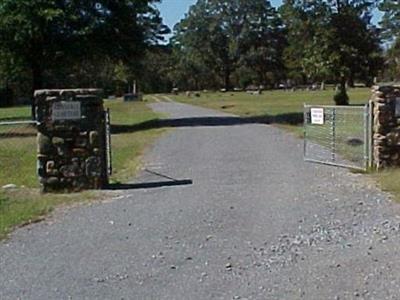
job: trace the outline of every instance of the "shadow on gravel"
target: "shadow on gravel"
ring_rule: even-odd
[[[266,115],[251,117],[196,117],[190,118],[168,119],[156,119],[133,125],[112,125],[111,129],[113,134],[129,133],[139,131],[162,128],[190,127],[213,126],[232,126],[250,124],[283,124],[298,125],[303,123],[303,113],[288,113],[274,116]]]
[[[141,183],[123,184],[117,183],[119,184],[111,184],[104,189],[108,190],[123,190],[144,189],[148,189],[166,187],[180,186],[187,185],[192,185],[194,181],[190,180],[175,180],[173,181],[169,181],[151,182]]]

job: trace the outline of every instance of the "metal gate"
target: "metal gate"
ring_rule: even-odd
[[[112,166],[112,155],[111,136],[111,120],[110,109],[105,110],[105,121],[106,149],[107,172],[108,177],[111,176],[113,171]]]
[[[372,160],[371,147],[372,136],[371,122],[370,118],[371,114],[369,105],[361,106],[326,106],[304,105],[304,159],[307,161],[362,170],[367,170],[370,165]]]

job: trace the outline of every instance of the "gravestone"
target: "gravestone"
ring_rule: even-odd
[[[38,125],[38,133],[37,137],[38,147],[38,154],[37,169],[41,184],[44,192],[66,191],[79,191],[89,189],[100,189],[108,183],[107,168],[106,135],[105,129],[106,123],[103,101],[101,97],[102,91],[95,89],[65,89],[63,90],[39,90],[35,92],[36,113]]]

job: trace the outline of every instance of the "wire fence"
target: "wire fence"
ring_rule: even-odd
[[[12,184],[17,186],[34,187],[38,186],[38,182],[36,172],[36,122],[24,120],[2,121],[0,119],[0,187]]]
[[[371,135],[370,131],[369,110],[368,106],[316,106],[304,105],[304,126],[305,130],[304,149],[305,160],[309,161],[363,170],[368,168],[370,160],[370,148]]]
[[[304,105],[304,125],[305,131],[304,150],[305,160],[357,169],[366,170],[370,161],[370,146],[371,138],[368,106],[316,106]],[[36,123],[23,117],[12,117],[4,118],[0,117],[0,187],[11,184],[18,186],[33,187],[38,187],[39,183],[37,178],[36,169],[37,160]]]

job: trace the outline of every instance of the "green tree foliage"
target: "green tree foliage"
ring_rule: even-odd
[[[282,67],[281,54],[283,50],[283,38],[280,19],[276,11],[271,5],[269,1],[261,0],[236,0],[232,1],[198,0],[196,4],[192,6],[184,19],[176,25],[173,45],[178,56],[177,69],[187,73],[182,67],[190,69],[189,73],[198,72],[195,76],[188,77],[189,81],[196,85],[207,80],[201,79],[200,76],[208,74],[218,77],[217,84],[221,83],[226,89],[232,88],[231,77],[239,66],[250,68],[256,73],[259,84],[265,82],[267,72],[274,72]]]
[[[396,0],[384,0],[379,7],[383,14],[382,20],[380,24],[382,28],[382,35],[385,40],[389,43],[389,47],[386,53],[386,59],[385,70],[384,75],[386,80],[400,80],[400,2]]]
[[[349,98],[346,89],[342,86],[341,85],[335,94],[333,99],[336,105],[348,105],[349,103]]]
[[[344,0],[330,1],[317,0],[311,1],[289,0],[284,3],[281,9],[285,26],[288,31],[288,39],[289,45],[285,51],[286,64],[294,76],[305,79],[306,81],[327,80],[332,80],[340,84],[343,91],[346,81],[352,86],[356,78],[365,82],[370,85],[373,77],[377,74],[381,63],[380,42],[377,28],[371,24],[371,10],[373,6],[372,1],[363,1],[359,0],[351,1]]]
[[[397,0],[383,0],[379,7],[379,8],[383,13],[383,15],[380,26],[381,24],[383,31],[383,37],[387,40],[392,41],[400,37],[400,2]]]
[[[371,10],[373,7],[371,1],[353,0],[355,1],[336,1],[334,6],[330,24],[332,29],[332,41],[331,50],[335,55],[334,66],[340,69],[340,75],[338,71],[335,77],[344,76],[351,87],[353,85],[355,78],[364,81],[367,85],[371,85],[374,76],[376,76],[382,63],[379,35],[377,28],[371,22],[372,17]]]
[[[399,81],[400,79],[400,39],[397,39],[394,43],[393,42],[388,50],[387,48],[386,55],[386,59],[385,63],[384,74],[383,75],[385,80],[390,81]]]
[[[371,23],[372,9],[377,6],[376,0],[284,0],[278,11],[266,0],[198,0],[189,10],[184,19],[175,26],[173,37],[169,45],[157,44],[168,30],[163,24],[155,4],[160,0],[122,0],[118,1],[100,0],[87,1],[79,0],[0,0],[0,89],[10,88],[17,94],[31,94],[32,90],[44,87],[88,86],[104,88],[108,93],[123,94],[135,79],[144,91],[166,92],[173,87],[192,90],[243,87],[250,85],[273,87],[285,80],[298,84],[307,84],[326,81],[340,85],[339,96],[345,94],[346,83],[351,86],[355,80],[370,84],[383,65],[378,29]],[[381,24],[385,39],[391,41],[391,48],[387,52],[387,77],[398,78],[399,71],[400,9],[398,1],[383,0],[379,7],[385,13]]]
[[[172,81],[169,75],[172,69],[172,50],[170,46],[166,45],[160,45],[149,48],[147,51],[144,58],[141,62],[141,66],[140,70],[143,70],[140,74],[138,83],[141,88],[143,92],[148,93],[153,92],[168,92],[172,90],[173,86]]]
[[[99,0],[93,1],[71,0],[0,0],[0,49],[1,69],[12,77],[15,70],[22,68],[30,71],[33,90],[38,88],[55,86],[53,72],[63,75],[67,78],[71,71],[75,77],[79,78],[75,72],[77,68],[85,69],[85,65],[91,65],[93,71],[97,68],[106,65],[108,61],[121,62],[128,64],[142,56],[146,47],[156,43],[168,29],[162,25],[159,13],[154,7],[151,0],[131,0],[117,1]],[[88,76],[95,76],[95,72]]]
[[[303,83],[328,77],[330,74],[331,65],[330,60],[330,54],[327,48],[327,42],[329,39],[329,8],[327,4],[322,1],[309,1],[285,0],[280,10],[287,34],[288,45],[284,51],[284,57],[286,66],[288,70],[288,77],[298,83]]]

